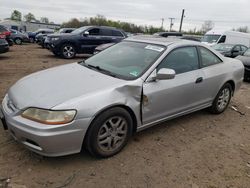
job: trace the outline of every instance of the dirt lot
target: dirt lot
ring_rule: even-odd
[[[6,184],[6,180],[14,187],[53,187],[57,188],[62,187],[142,187],[191,188],[250,188],[250,84],[244,83],[241,89],[236,95],[233,100],[229,109],[223,114],[215,116],[210,114],[206,111],[200,111],[178,119],[164,123],[142,132],[136,134],[131,140],[126,148],[119,154],[109,159],[99,160],[90,157],[85,151],[80,154],[57,158],[48,158],[39,156],[29,151],[19,144],[14,141],[4,130],[0,128],[0,184]],[[10,53],[0,55],[0,99],[2,99],[8,88],[21,77],[36,71],[63,64],[73,62],[78,60],[66,60],[55,58],[50,52],[35,45],[12,46]],[[231,107],[233,104],[240,112],[234,111]]]

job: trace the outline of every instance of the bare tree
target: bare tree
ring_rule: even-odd
[[[212,29],[214,26],[215,25],[213,21],[209,20],[208,20],[204,21],[204,22],[201,29],[203,33],[205,33]]]
[[[235,30],[237,31],[247,33],[249,32],[249,30],[247,26],[242,26],[244,27],[240,27]]]

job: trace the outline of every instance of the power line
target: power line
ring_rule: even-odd
[[[172,31],[172,28],[174,24],[173,22],[175,18],[169,18],[170,20],[170,31]]]
[[[162,23],[161,24],[161,29],[163,29],[164,22],[164,18],[161,18]]]

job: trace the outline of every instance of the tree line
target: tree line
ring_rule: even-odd
[[[122,29],[127,32],[135,33],[139,33],[152,34],[157,32],[161,32],[168,31],[161,27],[150,26],[146,25],[135,25],[137,24],[127,22],[110,20],[105,17],[101,15],[96,15],[98,16],[81,19],[73,18],[70,20],[66,22],[62,23],[62,27],[66,27],[77,28],[84,26],[93,25],[105,26],[109,26],[118,28]],[[46,17],[41,17],[40,19],[36,19],[35,15],[31,13],[30,12],[22,17],[22,13],[18,10],[14,10],[11,14],[10,20],[11,18],[11,20],[32,22],[30,21],[32,21],[44,23],[55,23],[48,20],[50,19]],[[203,35],[208,31],[214,28],[215,24],[212,20],[207,20],[201,25],[201,29],[193,28],[195,29],[190,29],[187,31],[183,31],[184,34],[199,35]],[[247,26],[243,26],[241,27],[232,29],[232,30],[246,33],[250,31],[249,30]]]
[[[30,12],[22,17],[22,13],[20,11],[16,10],[14,10],[11,14],[10,18],[11,20],[20,21],[33,22],[31,21],[37,22],[49,24],[49,23],[53,23],[55,22],[50,22],[48,18],[46,17],[41,17],[40,19],[36,19],[35,15],[31,13]]]

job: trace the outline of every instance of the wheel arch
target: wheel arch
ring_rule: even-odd
[[[95,114],[91,120],[88,127],[83,140],[82,145],[83,146],[85,142],[86,136],[87,135],[94,120],[104,112],[110,109],[118,107],[124,109],[129,113],[131,117],[133,122],[132,129],[132,133],[134,134],[136,132],[137,128],[137,119],[135,114],[133,110],[129,107],[125,105],[121,104],[117,104],[115,105],[109,106],[102,109]]]
[[[74,46],[76,53],[79,53],[77,44],[74,42],[68,40],[64,41],[60,44],[60,50],[64,45],[69,44],[73,46]]]
[[[229,80],[224,84],[228,84],[227,83],[231,85],[232,89],[232,95],[234,95],[235,89],[235,82],[233,80]]]

